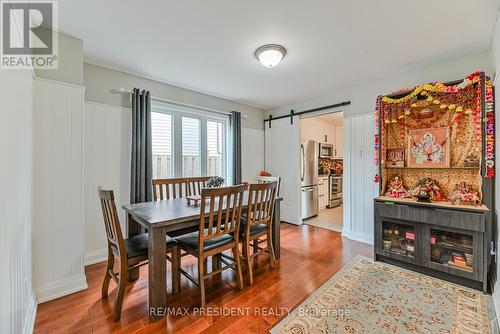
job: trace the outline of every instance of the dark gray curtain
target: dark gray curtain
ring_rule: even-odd
[[[233,181],[235,185],[242,183],[242,169],[241,146],[241,113],[236,111],[232,111],[230,116],[231,122],[232,141],[233,171]]]
[[[132,93],[132,140],[131,163],[131,184],[130,203],[138,203],[152,200],[152,188],[151,184],[152,178],[152,146],[151,123],[151,95],[149,91],[141,90],[135,88]]]

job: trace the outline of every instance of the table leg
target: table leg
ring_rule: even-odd
[[[275,257],[276,259],[280,258],[280,215],[281,217],[280,210],[280,205],[281,201],[280,200],[276,200],[275,202],[273,222],[272,239]]]
[[[166,230],[165,228],[151,228],[149,232],[148,245],[148,258],[149,256],[148,273],[149,299],[149,315],[151,320],[155,321],[165,316],[167,311],[167,298],[166,294],[167,290],[166,281],[166,244],[165,240]]]
[[[129,238],[131,236],[138,235],[140,232],[140,225],[135,221],[131,215],[127,214],[126,217],[126,221],[128,234]],[[128,273],[128,282],[132,282],[138,279],[139,277],[139,268],[134,268],[136,269],[129,270]],[[139,263],[139,261],[129,264],[133,265]]]
[[[140,234],[141,232],[141,228],[140,224],[136,222],[130,214],[127,214],[126,217],[126,222],[127,226],[128,236],[129,237]]]

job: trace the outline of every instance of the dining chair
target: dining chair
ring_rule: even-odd
[[[189,196],[201,195],[201,189],[205,187],[207,181],[212,177],[208,176],[201,177],[190,177],[158,179],[152,179],[153,195],[153,201],[159,200],[175,198],[182,198]]]
[[[277,184],[276,197],[280,197],[281,193],[281,177],[277,176],[257,176],[257,181],[258,183],[262,183],[277,182]]]
[[[105,190],[99,187],[98,191],[107,238],[108,248],[108,258],[106,271],[102,287],[102,298],[108,297],[110,279],[114,280],[118,288],[115,299],[114,306],[114,321],[120,320],[121,311],[125,290],[128,280],[128,272],[148,263],[148,233],[132,236],[124,240],[114,199],[114,194],[112,190]],[[177,246],[177,242],[172,238],[166,236],[166,243],[167,251],[171,256],[166,255],[166,258],[170,260],[172,265],[172,289],[175,294],[179,291],[180,277],[177,268],[180,262],[179,250]],[[114,273],[114,267],[115,257],[118,261],[118,272]]]
[[[243,258],[246,265],[247,273],[250,285],[253,285],[253,274],[252,261],[259,253],[268,252],[271,268],[276,268],[276,261],[271,236],[275,199],[276,201],[277,182],[266,182],[268,183],[252,184],[249,187],[248,202],[248,208],[246,214],[242,219],[240,230],[240,239],[242,243]],[[266,247],[262,248],[258,245],[266,241]],[[253,252],[251,255],[250,248],[252,242],[253,244]],[[265,239],[259,239],[265,236]]]
[[[184,198],[187,196],[201,196],[201,190],[205,187],[207,182],[212,176],[204,176],[200,177],[187,177],[177,178],[155,179],[152,180],[153,201],[175,198]],[[198,227],[190,227],[167,233],[172,237],[175,237],[196,231]],[[216,259],[212,259],[212,268],[218,268],[221,262]],[[186,252],[181,253],[181,257],[188,255]]]
[[[201,194],[200,216],[199,225],[199,231],[180,236],[175,238],[182,250],[197,258],[198,262],[198,280],[181,268],[178,269],[183,275],[199,287],[200,295],[200,306],[205,308],[205,279],[218,274],[227,269],[236,269],[237,285],[238,290],[243,288],[242,270],[238,248],[239,248],[239,230],[243,200],[244,184],[235,186],[220,188],[203,188]],[[208,273],[206,263],[208,257],[217,257],[222,264],[219,268]],[[222,253],[227,250],[232,250],[233,257]]]

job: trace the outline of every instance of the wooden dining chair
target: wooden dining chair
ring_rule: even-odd
[[[128,280],[128,272],[148,263],[148,234],[141,234],[125,239],[124,240],[115,203],[113,191],[98,188],[98,192],[101,205],[108,244],[108,261],[102,288],[102,298],[108,297],[108,292],[110,279],[114,280],[118,288],[115,299],[114,308],[114,321],[120,320],[122,304],[126,287]],[[179,251],[175,240],[167,236],[166,237],[167,254],[170,253],[171,257],[165,256],[171,261],[172,267],[172,289],[174,293],[178,293],[180,278],[177,268],[180,261]],[[114,273],[114,266],[115,258],[118,258],[118,272]]]
[[[257,182],[260,183],[264,183],[277,182],[277,184],[276,197],[280,197],[281,193],[281,177],[277,176],[257,176]]]
[[[156,179],[152,179],[153,195],[153,201],[175,198],[183,198],[187,196],[201,195],[201,189],[205,187],[207,181],[212,177],[208,176],[202,177],[188,177],[178,178]]]
[[[269,255],[271,269],[276,267],[276,262],[271,235],[273,219],[274,206],[276,198],[277,182],[266,182],[268,183],[251,184],[249,187],[248,202],[248,208],[246,214],[242,219],[240,230],[240,238],[242,245],[243,256],[246,266],[249,284],[253,284],[253,276],[252,259],[262,252],[267,252]],[[262,248],[258,244],[266,242],[266,247]],[[251,255],[250,247],[253,242],[253,252]],[[265,239],[259,239],[265,236]]]
[[[218,274],[227,269],[232,269],[236,270],[237,275],[237,288],[242,290],[243,286],[242,273],[239,252],[239,230],[242,208],[244,185],[235,186],[220,188],[206,188],[202,189],[200,211],[199,231],[180,236],[175,238],[181,249],[198,259],[198,279],[195,278],[181,268],[179,269],[181,273],[199,287],[200,293],[200,306],[205,308],[205,279]],[[209,273],[207,271],[206,261],[210,257],[217,257],[223,265]],[[222,253],[227,250],[232,250],[233,257]]]

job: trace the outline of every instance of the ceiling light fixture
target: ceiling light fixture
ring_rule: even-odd
[[[255,51],[255,55],[261,64],[266,67],[271,68],[279,64],[286,54],[286,50],[283,46],[275,44],[268,44],[260,47]]]

